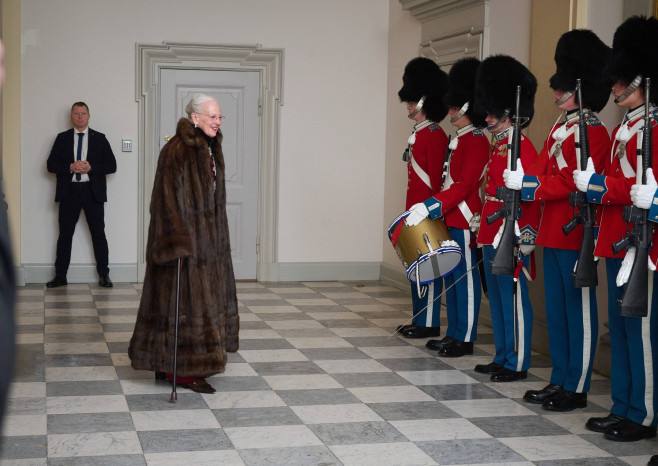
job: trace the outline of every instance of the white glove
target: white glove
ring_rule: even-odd
[[[627,283],[634,262],[636,251],[636,247],[633,246],[628,249],[622,263],[616,279],[616,286],[621,287]]]
[[[583,192],[587,192],[589,181],[592,175],[595,174],[593,162],[591,158],[588,158],[586,170],[584,171],[576,170],[573,172],[574,182],[579,191]]]
[[[502,223],[500,227],[493,240],[492,245],[495,250],[498,246],[501,239],[504,228],[505,227],[506,219],[504,218]],[[520,231],[518,223],[518,221],[515,221],[515,233],[516,237],[520,236]]]
[[[426,218],[428,217],[429,213],[427,208],[424,203],[418,203],[413,205],[409,211],[409,215],[405,218],[405,226],[416,226]]]
[[[522,187],[522,183],[524,175],[524,171],[522,165],[519,163],[516,170],[512,171],[506,168],[503,173],[503,179],[507,188],[514,190],[520,190]]]
[[[524,244],[520,245],[520,250],[522,254],[527,255],[531,254],[534,250],[536,246],[534,245],[527,244]]]
[[[631,189],[630,193],[633,204],[638,207],[644,209],[649,209],[653,201],[658,185],[654,176],[651,167],[646,171],[647,185],[642,185],[634,184]]]
[[[459,248],[460,247],[458,243],[456,241],[450,240],[446,240],[441,242],[441,248],[451,247],[455,247]]]
[[[651,271],[656,271],[656,264],[653,263],[650,256],[649,258],[648,256],[648,269]]]
[[[469,221],[469,227],[472,232],[477,232],[480,227],[481,217],[480,213],[475,213],[471,218]]]

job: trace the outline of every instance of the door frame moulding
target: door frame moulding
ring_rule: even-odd
[[[159,152],[160,69],[178,69],[228,71],[258,71],[260,75],[259,113],[261,117],[259,127],[259,177],[257,241],[257,281],[278,281],[277,254],[277,238],[279,135],[280,121],[279,109],[283,102],[283,49],[265,49],[258,45],[234,45],[164,42],[160,44],[136,44],[136,100],[139,105],[138,128],[138,228],[137,265],[138,281],[143,281],[146,268],[145,258],[149,220],[149,208],[156,163]]]

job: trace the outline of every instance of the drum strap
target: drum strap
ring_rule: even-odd
[[[424,171],[416,161],[412,155],[410,162],[413,168],[417,175],[430,190],[432,189],[430,178],[428,174]]]

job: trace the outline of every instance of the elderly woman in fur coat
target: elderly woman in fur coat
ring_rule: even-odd
[[[195,94],[186,107],[188,118],[179,119],[175,136],[163,147],[159,157],[150,206],[150,222],[146,255],[147,266],[138,316],[128,352],[134,369],[156,371],[156,378],[172,380],[178,259],[181,257],[179,323],[177,365],[177,383],[198,393],[212,393],[216,390],[204,378],[224,372],[228,352],[238,351],[239,319],[227,221],[223,155],[221,145],[221,110],[217,100],[202,94]]]

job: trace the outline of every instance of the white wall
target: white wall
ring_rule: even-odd
[[[499,54],[505,54],[513,57],[525,65],[529,66],[530,53],[531,23],[531,0],[495,0],[488,3],[489,13],[486,24],[489,28],[489,50],[484,49],[484,58],[490,55]]]
[[[381,220],[383,216],[385,134],[387,103],[387,62],[389,5],[379,0],[276,0],[190,0],[183,2],[176,0],[22,0],[22,154],[21,258],[24,265],[54,263],[57,232],[57,206],[54,202],[55,177],[47,173],[45,163],[56,134],[69,128],[68,112],[72,101],[85,100],[91,109],[90,126],[106,134],[118,160],[118,173],[109,177],[106,222],[111,264],[133,264],[137,262],[137,104],[135,100],[135,42],[157,44],[168,41],[232,44],[260,44],[268,48],[285,48],[284,73],[284,105],[281,110],[278,262],[380,262],[382,257]],[[76,232],[72,263],[95,263],[86,226],[81,222]],[[133,153],[120,152],[121,138],[133,139]]]

